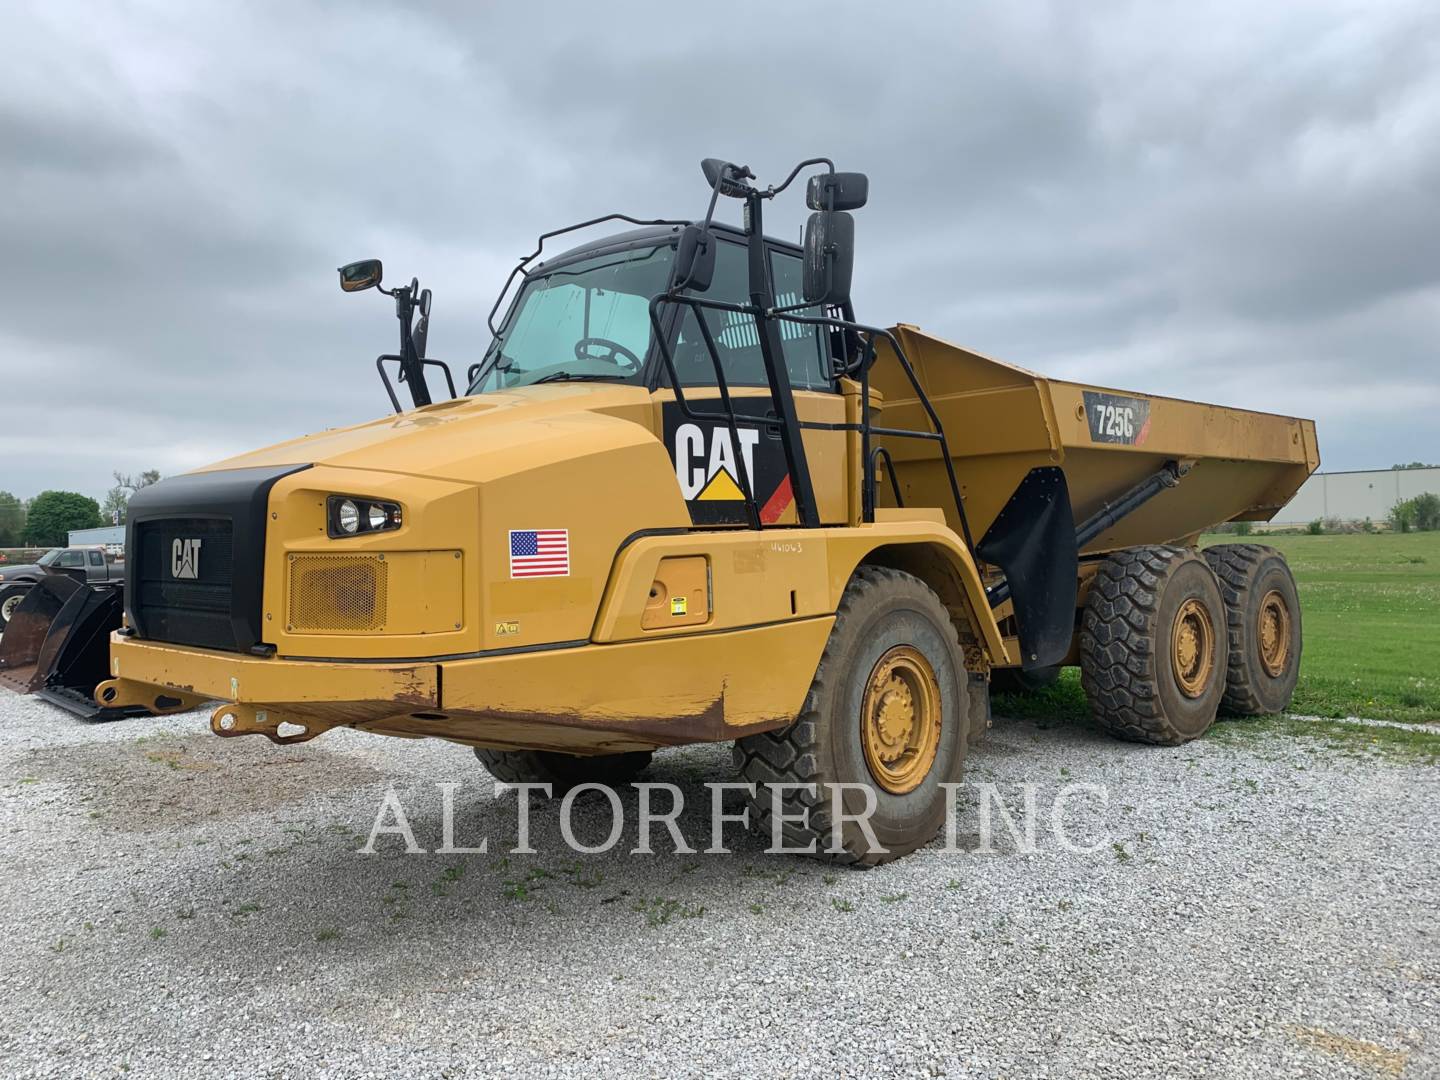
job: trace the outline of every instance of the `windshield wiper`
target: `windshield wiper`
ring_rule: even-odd
[[[535,385],[543,383],[558,381],[592,381],[625,380],[628,376],[617,374],[573,374],[562,370],[549,373],[528,385]]]

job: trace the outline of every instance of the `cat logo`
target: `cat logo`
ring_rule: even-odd
[[[683,423],[676,428],[674,439],[674,459],[677,477],[685,500],[722,501],[743,500],[743,495],[734,447],[728,427],[712,426],[707,429],[693,423]],[[755,482],[754,450],[761,433],[754,428],[739,428],[738,433],[746,474],[751,484]]]
[[[180,579],[199,579],[199,562],[202,540],[177,538],[172,542],[171,563],[172,578]]]
[[[693,525],[704,526],[746,523],[750,518],[744,495],[744,480],[748,479],[761,524],[783,523],[796,515],[784,448],[775,428],[768,435],[754,422],[762,418],[741,412],[733,435],[727,420],[697,421],[683,414],[676,402],[666,402],[664,410],[665,441],[670,452],[681,495],[685,501]],[[766,408],[767,399],[742,399],[740,405],[751,410]]]

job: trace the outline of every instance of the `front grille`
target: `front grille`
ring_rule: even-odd
[[[138,638],[233,651],[271,651],[262,640],[265,624],[262,602],[268,504],[271,491],[280,479],[307,468],[305,464],[206,471],[169,478],[139,490],[127,507],[126,609],[132,631]],[[197,562],[181,561],[186,550],[199,550]],[[198,541],[200,546],[176,547],[177,542]]]
[[[287,630],[294,632],[336,632],[381,630],[385,624],[388,600],[388,567],[383,555],[364,555],[292,554],[289,558],[289,578]]]
[[[131,553],[126,557],[135,560],[130,603],[147,639],[219,649],[235,649],[237,645],[232,624],[234,559],[232,523],[227,520],[196,518],[168,518],[137,523]],[[194,578],[186,576],[193,566]],[[190,552],[188,562],[182,556]]]

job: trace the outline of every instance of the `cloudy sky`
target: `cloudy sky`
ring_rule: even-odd
[[[174,473],[244,449],[386,412],[372,357],[394,347],[394,314],[381,297],[340,295],[333,268],[350,258],[383,257],[391,280],[418,275],[437,295],[429,351],[463,370],[488,344],[483,321],[503,276],[541,230],[617,209],[641,216],[690,216],[703,211],[702,155],[744,161],[771,182],[799,158],[823,153],[872,176],[871,203],[858,217],[857,310],[867,322],[911,322],[971,347],[1057,376],[1316,417],[1326,469],[1377,467],[1440,454],[1440,5],[1429,2],[851,4],[674,5],[353,3],[6,4],[0,11],[0,236],[0,487],[24,496],[58,486],[103,496],[112,470]],[[793,237],[804,212],[796,199],[771,215],[772,231]]]

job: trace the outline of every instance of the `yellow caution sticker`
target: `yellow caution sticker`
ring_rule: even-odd
[[[688,601],[686,596],[682,595],[671,597],[670,604],[670,611],[672,616],[676,617],[688,615]]]
[[[501,621],[495,623],[494,632],[497,637],[518,635],[520,627],[518,621]]]

